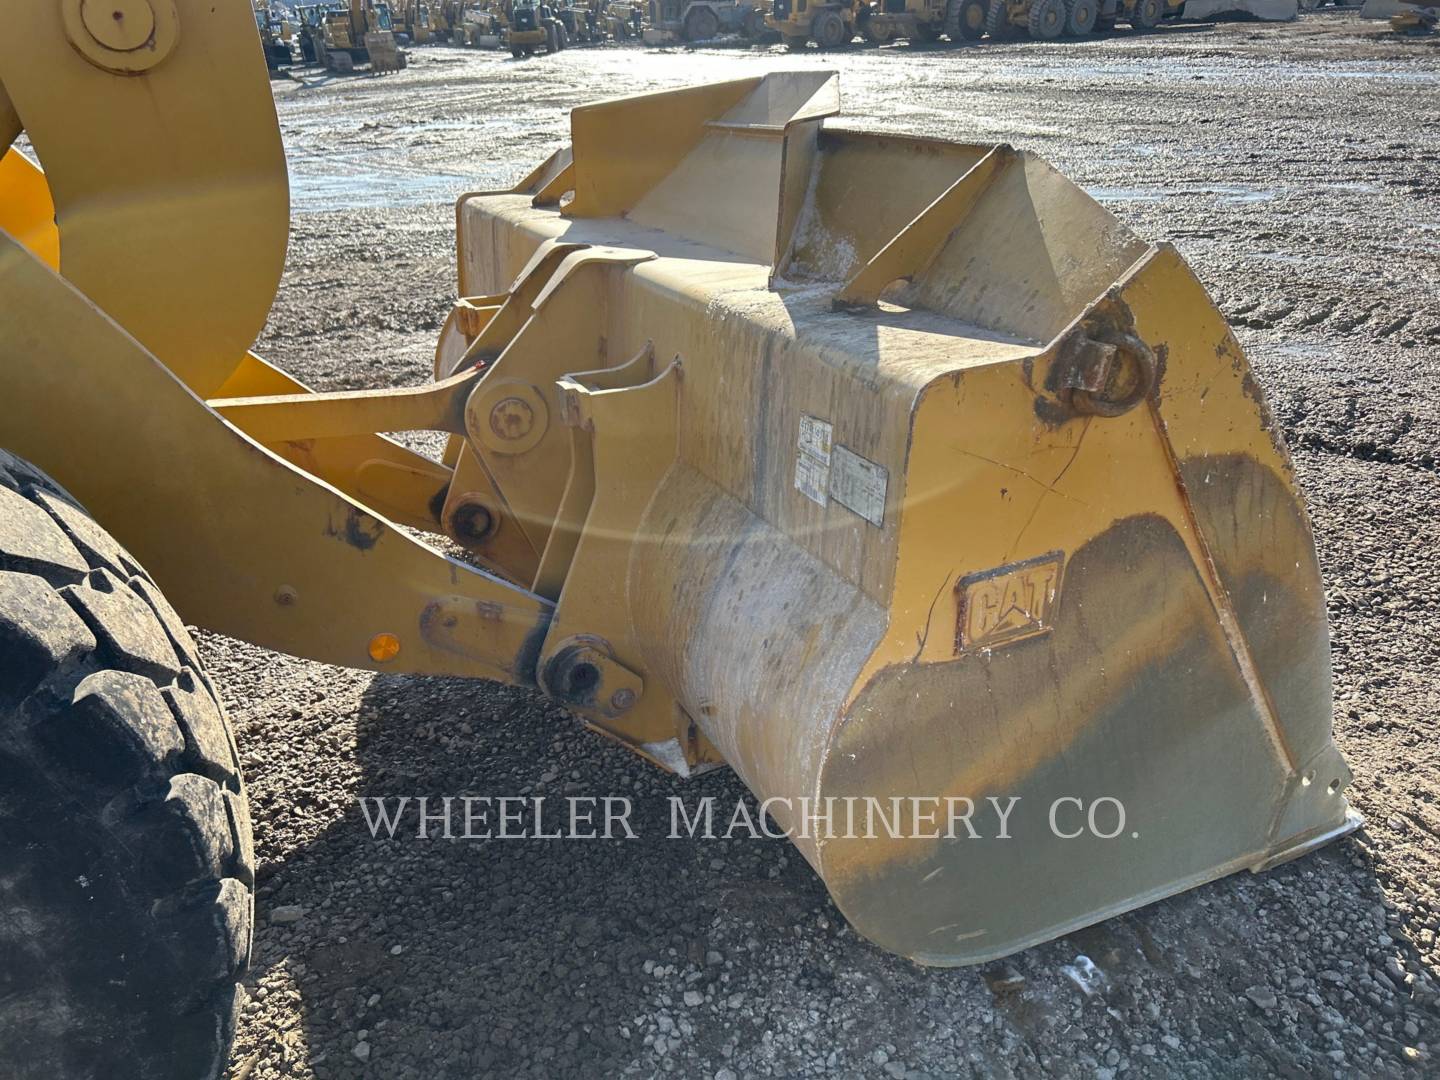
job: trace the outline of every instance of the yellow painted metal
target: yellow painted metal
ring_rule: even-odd
[[[859,13],[865,5],[857,0],[817,0],[807,3],[796,3],[792,1],[782,14],[773,9],[764,16],[765,25],[780,35],[785,44],[792,49],[803,49],[808,41],[814,40],[823,48],[839,48],[849,43],[855,36]],[[821,40],[815,29],[828,21],[838,29],[838,40]]]
[[[624,213],[676,167],[703,138],[706,124],[746,98],[762,83],[758,77],[581,106],[572,112],[572,156],[576,182],[575,199],[567,209],[571,217],[609,217]]]
[[[465,430],[465,403],[477,375],[472,370],[427,387],[320,393],[309,392],[209,399],[209,406],[258,442],[267,443],[367,434],[384,431],[434,430],[463,434]]]
[[[12,236],[54,270],[59,267],[59,232],[54,223],[55,211],[48,186],[42,173],[25,155],[12,148],[0,156],[0,192],[4,192],[4,199],[0,201],[0,229]]]
[[[1007,146],[998,146],[983,157],[860,268],[838,293],[834,301],[839,307],[876,305],[884,290],[901,281],[910,282],[926,271],[950,235],[972,210],[998,171],[1015,160],[1015,151]]]
[[[417,45],[426,44],[430,42],[434,28],[432,11],[430,5],[419,0],[401,0],[391,5],[394,31],[408,33],[412,42]]]
[[[314,477],[341,490],[395,522],[433,531],[440,520],[437,503],[445,497],[453,478],[452,468],[428,459],[379,434],[322,438],[308,438],[268,443],[267,448]],[[215,394],[218,399],[308,393],[310,388],[249,352]]]
[[[856,21],[861,34],[871,43],[882,44],[899,38],[933,43],[944,33],[948,33],[951,45],[980,38],[983,34],[986,8],[983,2],[966,3],[962,0],[913,0],[905,0],[897,11],[895,4],[865,3],[858,5]],[[960,5],[953,15],[951,9],[954,4]]]
[[[0,416],[0,444],[36,460],[76,493],[146,566],[188,620],[290,652],[357,667],[436,673],[459,671],[531,683],[551,601],[437,553],[399,530],[394,521],[437,531],[455,470],[411,453],[377,432],[412,426],[459,427],[469,375],[445,385],[392,395],[318,395],[246,350],[265,318],[283,258],[286,223],[285,170],[262,56],[246,6],[179,0],[174,48],[159,63],[127,76],[88,60],[70,44],[60,5],[29,5],[14,14],[25,42],[0,42],[0,118],[7,147],[22,124],[48,171],[43,175],[12,150],[0,166],[0,395],[15,405]],[[232,399],[232,409],[268,446],[221,419],[196,393]]]
[[[787,73],[576,109],[572,141],[510,192],[464,195],[456,205],[459,302],[437,344],[434,387],[317,395],[248,351],[269,261],[237,254],[239,291],[157,330],[167,266],[127,280],[115,250],[69,244],[103,235],[105,180],[82,163],[87,121],[57,134],[45,95],[86,102],[97,68],[75,55],[49,75],[5,41],[0,80],[46,164],[60,219],[60,273],[9,234],[0,239],[0,393],[27,406],[0,417],[0,444],[33,457],[81,495],[148,566],[187,618],[276,648],[371,669],[461,673],[537,684],[596,730],[678,773],[729,763],[786,829],[858,929],[885,947],[934,965],[981,962],[1242,867],[1268,867],[1347,829],[1346,769],[1331,739],[1328,640],[1314,544],[1286,452],[1233,335],[1174,249],[1146,244],[1037,157],[1009,150],[827,127],[839,96],[828,72]],[[224,25],[193,0],[179,0],[179,44],[136,83],[153,98],[117,171],[119,235],[168,204],[188,226],[181,262],[225,250],[230,204],[262,240],[273,235],[284,170],[264,151],[222,185],[191,160],[184,77]],[[233,130],[227,110],[260,109],[262,59],[214,44],[241,74],[212,71],[206,129]],[[416,457],[380,434],[418,426],[450,434],[442,461]],[[391,523],[444,530],[492,574],[440,556]],[[978,836],[927,834],[939,807],[974,806]],[[1126,826],[1105,837],[1072,826],[1092,807],[1124,808]],[[834,806],[881,807],[881,831],[852,836]],[[55,62],[64,28],[38,21],[34,57]],[[22,166],[11,177],[32,222],[44,211]],[[97,109],[112,153],[128,118]],[[163,116],[175,119],[169,156],[157,153]],[[1005,840],[984,807],[1008,802]]]
[[[116,0],[103,4],[78,0],[61,0],[60,9],[69,42],[78,53],[95,66],[116,74],[129,75],[148,71],[164,62],[175,48],[179,37],[178,15],[173,0]]]
[[[819,127],[834,88],[805,74],[724,88],[675,98],[679,120],[665,147],[606,150],[607,133],[639,130],[664,105],[652,95],[573,113],[573,151],[537,171],[523,192],[465,197],[458,206],[461,291],[492,301],[506,289],[544,297],[513,332],[491,319],[496,370],[541,389],[562,424],[527,452],[569,459],[564,483],[494,473],[506,499],[520,482],[543,487],[550,529],[534,588],[558,600],[539,662],[540,685],[599,730],[681,772],[723,758],[768,805],[862,934],[927,964],[979,963],[1240,868],[1267,866],[1351,828],[1343,791],[1349,775],[1331,740],[1328,646],[1314,546],[1286,453],[1233,335],[1173,248],[1148,246],[1042,161],[1027,153]],[[824,800],[906,808],[974,805],[978,836],[849,836],[809,820]],[[652,258],[559,274],[584,248],[649,248]],[[1095,806],[1126,809],[1126,828],[1105,839],[1082,827]],[[440,352],[460,356],[469,341],[454,320]],[[997,832],[989,798],[1011,807],[1006,841]],[[555,379],[547,358],[560,351],[576,372]]]
[[[249,4],[155,1],[156,18],[174,5],[176,45],[162,61],[138,74],[119,76],[89,61],[68,37],[64,3],[14,4],[0,47],[0,79],[47,174],[60,235],[61,273],[156,355],[197,393],[211,394],[226,378],[262,327],[283,268],[288,208],[286,170],[267,76]]]
[[[134,552],[188,620],[283,650],[355,667],[424,672],[467,671],[509,681],[529,681],[551,604],[424,547],[367,507],[306,476],[226,424],[133,338],[63,279],[10,238],[0,236],[0,290],[9,310],[0,324],[0,396],[28,407],[8,410],[0,427],[2,444],[44,465]],[[369,641],[378,633],[394,634],[400,644],[398,655],[382,664],[369,656]]]

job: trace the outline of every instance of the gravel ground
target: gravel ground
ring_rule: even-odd
[[[211,635],[203,645],[234,718],[249,777],[261,863],[254,973],[234,1058],[233,1076],[691,1076],[1401,1076],[1440,1075],[1440,741],[1435,735],[1440,654],[1440,474],[1440,55],[1434,39],[1402,39],[1341,13],[1285,25],[1221,24],[1068,44],[865,50],[823,58],[772,50],[579,49],[532,61],[438,48],[413,50],[411,69],[391,78],[274,83],[291,165],[295,213],[287,274],[260,350],[320,388],[366,387],[424,382],[435,336],[454,296],[450,202],[459,190],[504,186],[563,141],[569,105],[634,90],[798,66],[836,66],[849,120],[962,139],[1005,140],[1041,152],[1150,239],[1175,241],[1230,316],[1281,418],[1313,511],[1330,603],[1337,687],[1336,736],[1356,775],[1349,797],[1369,822],[1356,836],[1263,876],[1239,875],[979,969],[928,971],[874,949],[848,929],[808,866],[784,842],[666,841],[666,795],[738,797],[742,787],[725,771],[681,783],[592,736],[533,692],[459,680],[375,676],[292,659]],[[631,795],[639,841],[458,843],[370,840],[355,797],[401,793]]]

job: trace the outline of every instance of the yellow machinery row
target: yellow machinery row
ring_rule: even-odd
[[[643,39],[648,44],[707,41],[731,33],[755,41],[782,40],[790,49],[846,47],[859,38],[876,45],[901,40],[927,44],[947,40],[953,44],[989,39],[1081,37],[1121,25],[1147,30],[1182,14],[1186,0],[646,0],[434,0],[351,0],[337,11],[325,6],[298,7],[299,26],[269,15],[264,0],[257,0],[257,19],[273,67],[304,61],[349,71],[352,65],[327,61],[327,56],[349,56],[364,63],[362,33],[393,33],[401,44],[445,44],[485,48],[508,48],[516,56],[558,51],[570,45]]]

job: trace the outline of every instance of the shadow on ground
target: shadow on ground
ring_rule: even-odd
[[[1405,916],[1389,907],[1363,845],[1350,840],[1263,876],[1239,875],[977,970],[929,971],[874,949],[847,928],[806,863],[783,841],[670,839],[669,795],[732,806],[744,789],[728,770],[681,782],[579,728],[532,691],[458,680],[376,676],[365,686],[357,714],[355,794],[377,797],[545,795],[552,806],[568,796],[628,796],[635,840],[417,840],[413,804],[392,839],[373,839],[352,794],[336,822],[282,860],[262,866],[255,970],[249,985],[298,996],[299,1026],[237,1053],[237,1064],[325,1076],[502,1076],[735,1075],[1080,1076],[1129,1064],[1145,1075],[1273,1073],[1297,1078],[1338,1067],[1387,1075],[1435,1028],[1434,1001]],[[286,904],[306,909],[296,924],[269,921]],[[457,804],[451,829],[464,831]]]

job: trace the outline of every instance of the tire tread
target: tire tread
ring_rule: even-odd
[[[0,886],[0,1045],[26,1044],[24,1059],[7,1061],[8,1076],[84,1076],[213,1077],[223,1073],[240,998],[237,983],[249,962],[253,921],[254,851],[234,740],[189,633],[137,562],[106,534],[62,487],[24,460],[0,450],[0,514],[10,527],[0,527],[0,677],[0,841],[0,862],[8,871]]]

